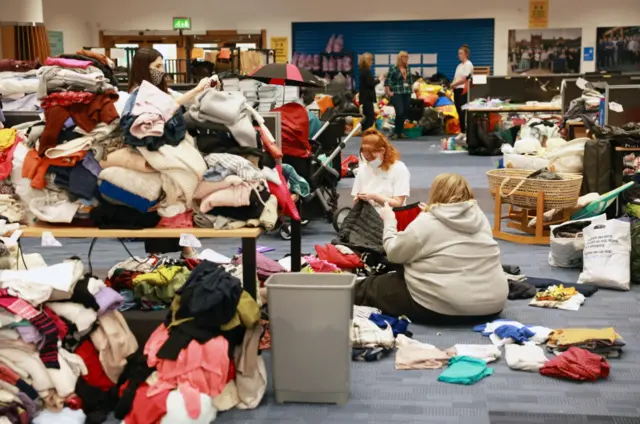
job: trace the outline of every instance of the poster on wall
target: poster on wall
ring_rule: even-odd
[[[597,28],[597,34],[596,57],[598,71],[611,71],[634,72],[640,71],[640,26],[628,26],[624,27],[601,27]]]
[[[572,28],[568,29],[537,29],[509,30],[508,66],[508,75],[517,75],[521,74],[528,75],[563,74],[580,73],[582,45],[582,28]]]
[[[288,37],[271,37],[270,42],[270,48],[275,50],[275,63],[288,63]]]
[[[64,39],[62,31],[47,31],[48,39],[50,47],[51,55],[53,57],[64,53]]]
[[[529,11],[529,28],[548,28],[549,8],[549,0],[530,0]]]

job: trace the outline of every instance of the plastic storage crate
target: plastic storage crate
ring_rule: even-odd
[[[418,126],[417,127],[411,128],[405,128],[403,131],[404,135],[408,137],[409,138],[417,138],[422,136],[422,127]]]
[[[351,354],[350,329],[353,311],[353,295],[356,276],[352,274],[308,273],[273,274],[265,283],[268,290],[268,299],[270,326],[272,341],[272,368],[275,397],[277,402],[329,403],[345,404],[349,398]]]

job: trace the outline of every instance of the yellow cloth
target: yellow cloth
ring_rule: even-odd
[[[9,148],[14,144],[16,140],[17,130],[12,128],[8,129],[0,129],[0,150],[5,150]]]
[[[618,336],[614,328],[610,327],[608,328],[597,329],[585,328],[579,328],[557,329],[551,332],[549,336],[548,344],[556,346],[560,346],[578,344],[591,340],[605,340],[611,343],[615,341]]]
[[[244,290],[237,306],[236,314],[233,319],[229,322],[221,326],[221,330],[228,331],[242,324],[246,328],[251,328],[258,324],[261,316],[260,309],[256,301]]]
[[[554,286],[542,292],[538,292],[536,295],[536,300],[547,301],[565,301],[569,299],[578,293],[575,287],[565,287],[562,285]]]
[[[149,273],[139,275],[132,280],[132,283],[134,286],[142,282],[146,282],[151,284],[160,285],[166,285],[170,283],[175,277],[177,273],[181,272],[182,268],[181,266],[171,266],[167,267],[161,267]]]

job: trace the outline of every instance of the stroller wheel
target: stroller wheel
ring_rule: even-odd
[[[292,236],[291,235],[291,228],[290,224],[283,224],[280,228],[279,233],[280,231],[280,235],[283,240],[290,240]]]
[[[334,215],[333,222],[333,226],[336,232],[339,232],[341,227],[344,220],[351,210],[351,208],[350,207],[346,207],[337,211]]]

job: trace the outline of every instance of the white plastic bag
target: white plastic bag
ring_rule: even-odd
[[[599,287],[630,291],[630,256],[631,246],[630,223],[614,219],[603,222],[596,222],[584,229],[584,234],[583,271],[579,277],[578,284],[586,283],[593,284]]]
[[[582,174],[583,170],[584,154],[585,143],[590,139],[586,138],[579,138],[571,141],[559,148],[548,154],[547,157],[550,161],[549,166],[553,167],[555,172],[560,173],[575,173]]]
[[[508,153],[505,153],[503,157],[503,163],[505,168],[520,169],[535,171],[540,169],[547,168],[550,162],[547,159],[536,156],[524,155]]]
[[[558,237],[556,234],[568,225],[579,223],[584,223],[601,222],[606,221],[606,215],[604,214],[592,218],[588,218],[580,220],[568,221],[558,225],[554,225],[550,226],[550,250],[548,258],[549,265],[557,267],[568,268],[581,268],[583,264],[584,236],[582,231],[578,237],[570,238]]]

